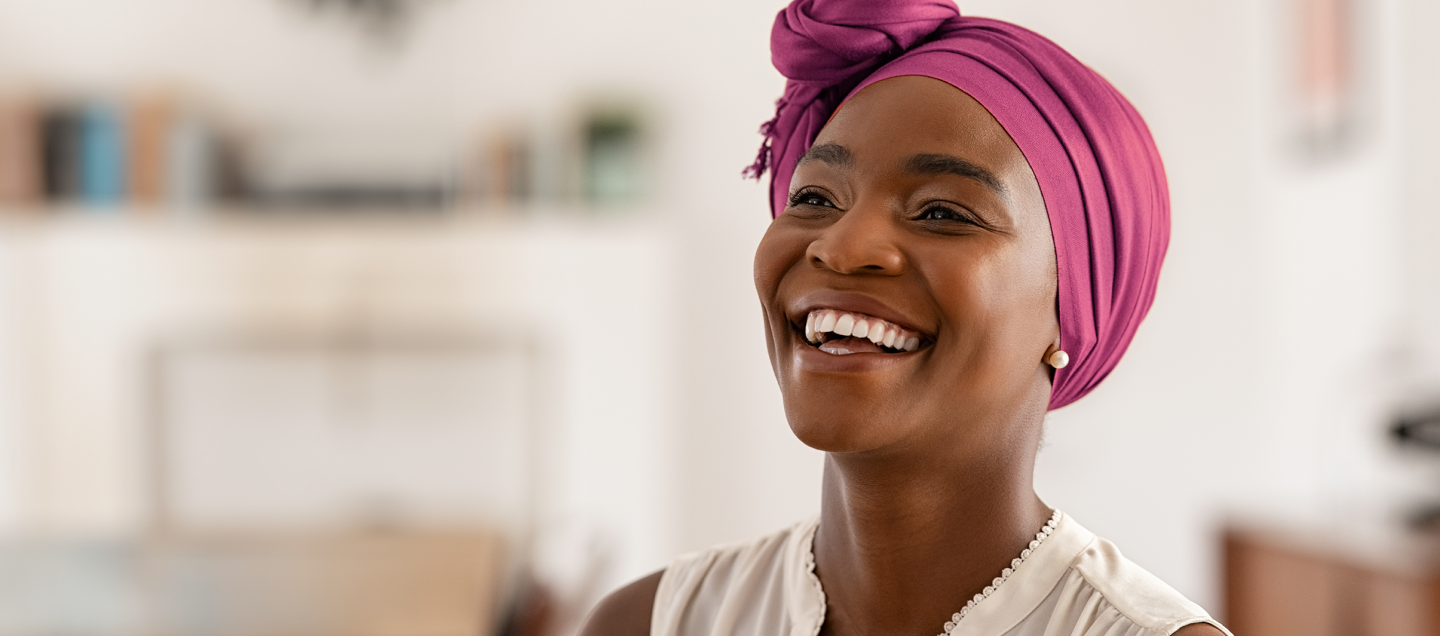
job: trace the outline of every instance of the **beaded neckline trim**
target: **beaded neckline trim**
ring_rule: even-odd
[[[820,603],[819,614],[821,620],[814,625],[811,636],[818,636],[823,624],[827,609],[827,600],[821,583],[815,573],[816,567],[814,553],[814,538],[818,528],[818,521],[808,529],[807,535],[804,539],[804,543],[807,547],[804,554],[805,562],[804,564],[810,581]]]
[[[1059,510],[1055,510],[1049,520],[1017,558],[1012,560],[1010,566],[1002,570],[999,577],[995,578],[990,585],[970,599],[965,606],[951,616],[949,621],[944,624],[943,632],[937,636],[950,636],[960,621],[964,618],[981,602],[992,595],[1004,582],[1010,578],[1029,557],[1055,530],[1059,522],[1061,514]]]

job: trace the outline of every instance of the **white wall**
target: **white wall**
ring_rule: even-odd
[[[1431,114],[1440,111],[1440,82],[1436,78],[1434,61],[1440,58],[1440,41],[1433,37],[1430,27],[1440,21],[1440,4],[1410,1],[1406,7],[1401,35],[1396,44],[1400,61],[1397,70],[1401,89],[1404,147],[1398,173],[1404,181],[1401,193],[1406,211],[1407,242],[1405,276],[1406,296],[1409,303],[1408,320],[1404,334],[1403,357],[1414,372],[1415,384],[1432,388],[1440,383],[1440,322],[1440,249],[1435,249],[1440,236],[1440,199],[1436,195],[1434,175],[1440,174],[1440,124]]]
[[[1197,4],[1136,0],[975,0],[961,10],[1016,21],[1052,37],[1114,81],[1147,117],[1167,164],[1174,206],[1174,234],[1156,306],[1126,360],[1091,398],[1053,415],[1037,475],[1042,496],[1117,543],[1134,559],[1208,607],[1219,601],[1215,531],[1226,511],[1283,501],[1335,506],[1405,489],[1380,435],[1396,386],[1411,382],[1426,359],[1439,359],[1440,279],[1432,245],[1440,236],[1427,182],[1440,164],[1440,129],[1425,119],[1440,97],[1429,71],[1440,52],[1428,39],[1436,11],[1421,0],[1374,0],[1366,4],[1376,51],[1367,141],[1355,156],[1322,166],[1302,166],[1286,150],[1290,0],[1227,0]],[[550,119],[592,91],[619,89],[649,98],[659,119],[653,219],[680,237],[671,306],[685,327],[668,352],[678,389],[671,440],[670,506],[656,522],[673,524],[652,555],[763,533],[818,508],[819,457],[789,437],[769,370],[749,276],[751,251],[768,221],[762,187],[736,178],[754,153],[783,81],[768,64],[768,30],[780,0],[680,3],[657,0],[437,3],[399,58],[379,59],[343,30],[312,29],[278,2],[215,0],[48,1],[0,0],[0,71],[72,88],[170,81],[193,87],[246,126],[301,127],[338,118],[341,126],[435,126],[457,131],[494,118]]]

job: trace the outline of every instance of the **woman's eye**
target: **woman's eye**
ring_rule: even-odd
[[[924,210],[916,220],[933,221],[968,221],[968,218],[955,210],[941,206],[933,206]]]
[[[792,196],[790,203],[792,206],[801,205],[807,205],[825,207],[834,207],[833,203],[823,195],[817,192],[811,191],[801,191]]]

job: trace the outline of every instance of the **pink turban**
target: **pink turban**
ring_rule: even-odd
[[[1169,198],[1162,163],[1145,123],[1129,102],[1102,77],[1043,36],[1015,25],[991,19],[963,17],[950,0],[795,0],[777,15],[771,36],[772,62],[788,81],[775,118],[761,128],[767,139],[756,162],[746,173],[757,178],[771,167],[771,214],[782,213],[795,165],[836,109],[855,92],[879,80],[902,75],[920,75],[942,80],[969,94],[990,111],[1022,151],[1037,178],[1050,221],[1058,268],[1057,312],[1063,349],[1070,355],[1071,364],[1055,372],[1049,409],[1066,406],[1093,390],[1115,368],[1151,305],[1169,236]]]

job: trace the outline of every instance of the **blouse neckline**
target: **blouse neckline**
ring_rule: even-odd
[[[1006,633],[1032,613],[1046,598],[1065,574],[1077,556],[1095,539],[1094,535],[1060,511],[1056,526],[1050,537],[1040,543],[1006,581],[981,602],[977,603],[951,632],[951,636],[980,636]],[[815,570],[813,544],[819,521],[818,515],[797,531],[786,570],[787,608],[793,622],[790,636],[817,636],[823,624],[827,606],[826,596]],[[936,632],[940,632],[948,616],[936,616]]]

